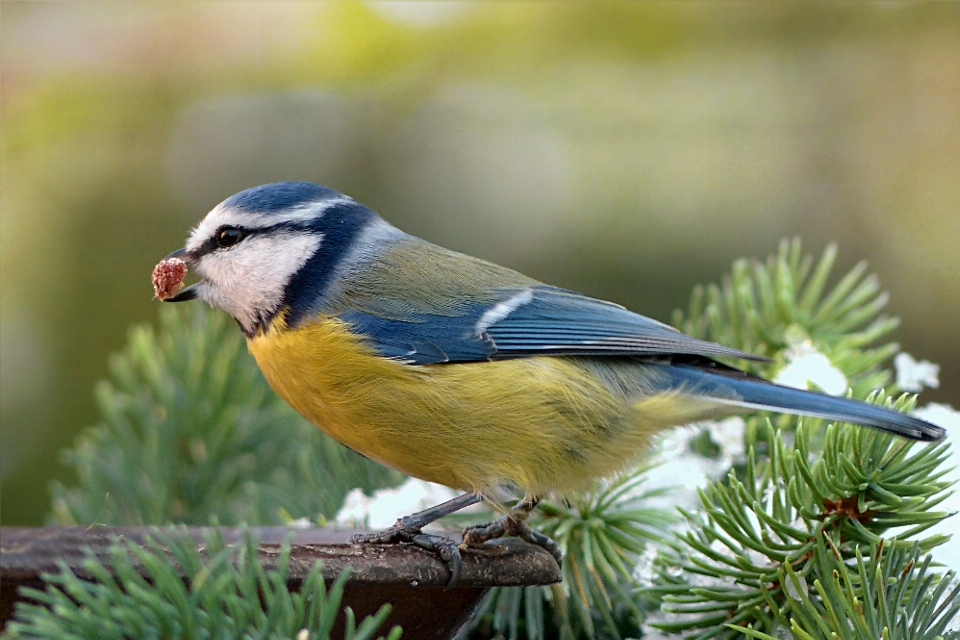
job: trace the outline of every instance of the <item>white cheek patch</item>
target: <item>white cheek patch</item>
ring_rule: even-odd
[[[285,288],[297,272],[318,249],[322,241],[322,234],[298,232],[277,232],[264,235],[251,235],[234,247],[206,254],[198,261],[197,270],[203,278],[198,288],[199,297],[209,304],[223,309],[232,315],[247,332],[253,332],[260,321],[277,310],[282,299]]]
[[[323,213],[327,210],[340,205],[354,203],[353,199],[345,196],[302,204],[268,214],[257,212],[247,212],[226,207],[221,204],[211,210],[192,232],[185,245],[187,251],[195,251],[222,226],[232,226],[255,230],[289,222],[303,222],[316,220],[322,217]]]

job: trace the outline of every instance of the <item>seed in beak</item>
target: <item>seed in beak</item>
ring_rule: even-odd
[[[156,298],[162,301],[166,301],[176,296],[183,288],[183,281],[188,271],[186,263],[178,258],[167,258],[158,263],[152,272],[152,281]]]

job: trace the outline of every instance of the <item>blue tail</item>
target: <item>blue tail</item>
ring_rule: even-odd
[[[687,364],[673,364],[665,367],[670,377],[670,385],[675,388],[682,387],[688,393],[710,397],[731,405],[792,414],[805,415],[868,426],[915,440],[926,441],[938,441],[946,436],[945,429],[887,408],[848,398],[840,398],[803,390],[785,387],[727,368],[709,369]]]

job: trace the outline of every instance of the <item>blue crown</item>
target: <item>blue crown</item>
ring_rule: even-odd
[[[307,182],[279,182],[254,187],[240,192],[223,201],[224,206],[240,211],[269,213],[287,209],[297,205],[344,197],[343,195],[329,188]]]

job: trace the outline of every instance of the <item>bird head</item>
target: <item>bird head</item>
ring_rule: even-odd
[[[248,336],[267,326],[280,309],[308,295],[316,298],[328,284],[336,266],[352,247],[363,229],[379,218],[375,213],[346,196],[325,187],[305,182],[282,182],[255,187],[233,195],[213,208],[191,233],[183,248],[170,254],[167,258],[180,258],[201,276],[201,280],[167,301],[178,302],[198,298],[229,313]]]

